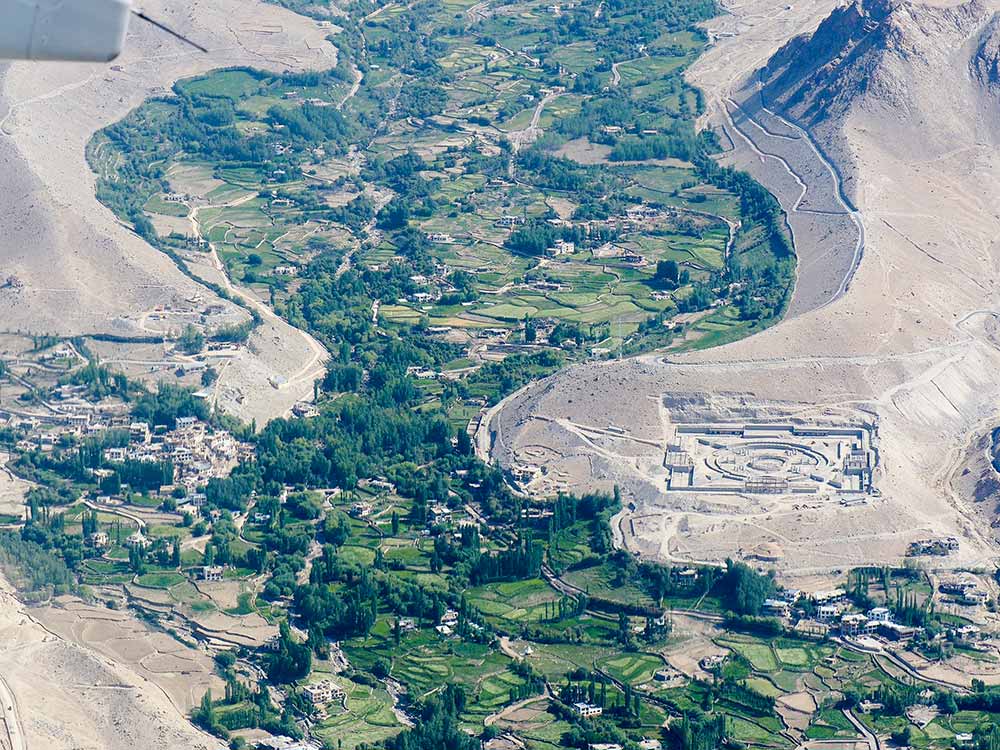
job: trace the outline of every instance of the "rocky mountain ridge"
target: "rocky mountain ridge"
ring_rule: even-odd
[[[1000,16],[983,0],[975,0],[952,6],[929,5],[901,0],[855,0],[834,10],[811,35],[797,36],[780,49],[759,73],[765,99],[808,126],[816,126],[827,120],[843,118],[855,104],[909,114],[919,112],[929,85],[943,72],[952,71],[959,75],[955,83],[960,90],[969,83],[994,93],[1000,82]],[[948,95],[936,102],[946,103]],[[953,90],[944,94],[965,93]]]

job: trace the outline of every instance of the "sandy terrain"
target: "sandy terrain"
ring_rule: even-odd
[[[66,641],[98,653],[119,664],[126,666],[142,678],[157,685],[180,711],[186,713],[197,704],[207,688],[219,695],[224,686],[222,680],[214,674],[214,662],[207,653],[189,648],[162,632],[153,631],[130,613],[87,604],[75,598],[65,597],[54,605],[31,610],[32,617],[47,630]]]
[[[853,103],[837,126],[853,165],[852,191],[865,232],[864,254],[843,294],[822,300],[814,291],[842,287],[828,282],[842,271],[804,283],[809,266],[800,267],[799,288],[814,297],[791,318],[747,340],[704,352],[576,367],[518,393],[495,412],[479,442],[502,464],[530,463],[569,490],[620,485],[637,510],[623,514],[621,530],[629,537],[633,518],[645,526],[628,542],[650,555],[715,561],[766,542],[783,547],[779,569],[804,573],[832,572],[860,562],[898,562],[908,541],[933,534],[960,536],[960,551],[947,557],[921,559],[928,566],[990,565],[999,548],[988,526],[995,510],[990,503],[975,503],[962,476],[969,461],[982,468],[983,438],[1000,420],[1000,340],[997,328],[997,265],[1000,260],[1000,153],[995,135],[976,116],[991,93],[968,86],[969,49],[990,13],[976,5],[969,44],[941,49],[932,33],[909,19],[932,10],[904,4],[897,22],[911,55],[887,54],[884,61],[910,112],[905,121],[870,96]],[[766,419],[777,412],[809,422],[867,419],[877,423],[879,460],[875,480],[881,496],[850,508],[837,503],[797,508],[757,496],[712,505],[678,504],[649,482],[650,464],[669,438],[666,426],[685,413],[685,398],[705,419]],[[763,2],[726,4],[733,14],[711,23],[719,40],[689,71],[694,82],[705,89],[712,126],[727,125],[724,103],[745,90],[746,77],[793,34],[813,30],[833,3],[796,4],[789,11]],[[784,190],[790,172],[772,165],[754,171],[791,212],[803,189]],[[584,438],[570,423],[627,425],[631,435],[645,441]],[[969,122],[938,106],[933,91],[952,91],[950,104],[969,114]],[[745,142],[726,158],[753,164],[753,149]],[[915,147],[924,131],[935,133],[923,149]],[[816,165],[792,165],[803,175],[814,174]],[[854,256],[854,246],[840,244],[841,257]]]
[[[96,65],[19,63],[6,67],[0,92],[0,193],[7,209],[0,218],[0,257],[5,275],[15,275],[23,286],[0,290],[0,315],[5,328],[63,333],[111,332],[126,336],[143,333],[136,319],[154,307],[199,295],[211,301],[213,294],[183,275],[169,259],[144,243],[95,200],[94,177],[85,161],[85,144],[96,130],[117,120],[150,96],[167,92],[175,80],[223,66],[247,65],[276,70],[329,67],[337,54],[315,22],[264,2],[179,2],[163,0],[143,9],[210,48],[210,54],[199,53],[144,24],[134,23],[124,53],[114,66]],[[219,401],[243,418],[263,420],[284,413],[295,401],[312,393],[311,376],[322,370],[314,343],[280,320],[270,318],[250,341],[250,352],[241,353],[225,370],[217,388],[232,395]],[[282,385],[275,389],[268,382],[277,375]]]
[[[0,671],[14,698],[12,712],[3,707],[9,721],[13,713],[26,747],[50,750],[162,748],[182,747],[194,750],[217,750],[222,744],[196,730],[183,715],[203,674],[205,655],[186,649],[165,636],[152,635],[134,620],[119,620],[117,614],[101,621],[90,607],[75,612],[27,609],[11,595],[4,584],[0,597]],[[55,631],[48,630],[41,620],[51,621]],[[66,630],[67,639],[53,632]]]
[[[19,478],[5,467],[10,455],[0,451],[0,513],[8,514],[19,517],[24,517],[24,495],[32,485],[28,482]]]

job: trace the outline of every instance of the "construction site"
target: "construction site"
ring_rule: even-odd
[[[873,428],[867,425],[854,427],[802,427],[790,424],[682,424],[676,426],[675,438],[665,453],[664,465],[668,472],[666,492],[689,492],[786,495],[836,495],[848,502],[874,492],[872,478],[877,456],[872,444]]]

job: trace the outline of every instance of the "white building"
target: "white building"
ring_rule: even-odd
[[[875,607],[868,612],[868,619],[879,622],[889,622],[891,618],[889,609],[885,607]]]
[[[129,426],[130,439],[134,442],[138,442],[145,443],[149,441],[150,437],[150,428],[147,422],[134,422]]]
[[[833,590],[819,591],[815,592],[810,597],[814,603],[818,605],[831,603],[843,600],[846,596],[846,592],[842,589],[834,589]]]
[[[106,462],[113,463],[120,463],[125,461],[127,456],[127,452],[126,448],[120,447],[113,447],[104,449],[104,458]]]
[[[879,623],[875,621],[870,621],[864,614],[846,614],[841,618],[840,625],[840,629],[843,634],[848,635],[855,635],[874,632],[878,627]]]
[[[603,714],[603,708],[594,704],[579,702],[581,703],[575,703],[573,707],[575,713],[582,718],[590,718],[600,716]]]
[[[555,243],[550,249],[553,255],[557,256],[567,254],[573,254],[575,251],[575,243],[559,239]]]
[[[323,680],[322,682],[307,685],[302,688],[303,693],[314,706],[323,705],[331,702],[335,700],[343,700],[346,695],[344,689],[334,683],[330,680]]]
[[[203,580],[213,582],[223,581],[224,576],[225,566],[217,565],[219,566],[204,566],[202,569],[202,576]]]
[[[816,611],[817,619],[823,622],[836,619],[840,614],[840,609],[838,606],[831,604],[825,604],[818,607]]]
[[[763,611],[767,614],[780,617],[788,617],[790,610],[790,606],[788,602],[780,599],[769,599],[764,600],[763,607]]]

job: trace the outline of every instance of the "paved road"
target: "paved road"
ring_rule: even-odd
[[[860,721],[857,718],[850,709],[842,709],[842,713],[847,719],[859,732],[867,743],[870,750],[881,750],[882,746],[878,737],[874,734]]]

